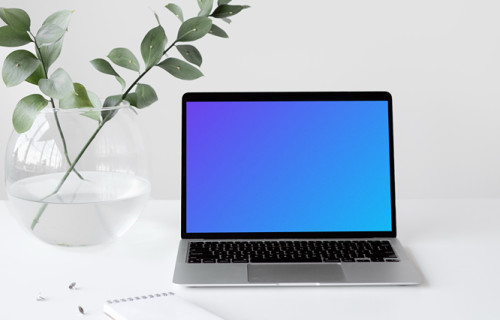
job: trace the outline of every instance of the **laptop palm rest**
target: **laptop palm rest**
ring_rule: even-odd
[[[299,263],[295,264],[291,263],[285,264],[247,264],[248,280],[251,283],[341,283],[346,281],[341,265],[335,264],[309,264]]]

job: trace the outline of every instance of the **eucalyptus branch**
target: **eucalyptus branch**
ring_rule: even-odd
[[[74,172],[82,179],[75,167],[103,127],[119,110],[105,110],[110,106],[114,106],[127,99],[134,108],[141,109],[149,106],[159,99],[151,86],[139,82],[154,66],[160,67],[178,79],[193,80],[203,76],[199,68],[203,60],[200,52],[193,46],[188,44],[178,45],[177,49],[185,61],[171,57],[161,60],[178,42],[184,43],[198,40],[209,33],[217,37],[227,38],[226,32],[214,24],[212,19],[221,19],[229,23],[229,18],[249,6],[229,5],[230,0],[219,0],[214,10],[214,1],[198,1],[200,11],[197,16],[184,21],[182,9],[171,2],[164,7],[170,11],[181,21],[176,40],[167,47],[167,38],[157,14],[155,15],[159,25],[148,32],[142,41],[140,49],[146,69],[141,73],[139,61],[130,50],[123,48],[115,48],[107,56],[115,65],[138,72],[138,76],[121,95],[109,96],[100,110],[98,126],[74,160],[70,160],[65,139],[58,115],[54,113],[57,127],[63,143],[64,154],[69,167],[56,187],[50,194],[39,200],[43,202],[60,191],[70,174]],[[16,50],[6,57],[3,68],[3,79],[7,86],[14,86],[26,81],[32,82],[36,80],[42,92],[50,97],[49,101],[42,95],[36,94],[25,97],[16,106],[13,118],[14,127],[20,134],[30,129],[39,111],[46,107],[49,102],[53,109],[57,109],[53,97],[65,97],[59,100],[59,107],[72,108],[79,108],[91,106],[98,107],[90,97],[85,87],[78,83],[74,83],[64,70],[58,69],[48,79],[48,70],[50,66],[60,54],[63,36],[66,31],[73,12],[68,10],[59,11],[47,17],[35,37],[30,30],[30,19],[27,13],[21,9],[0,8],[2,12],[0,19],[7,23],[8,27],[1,30],[4,37],[0,37],[0,46],[15,47],[34,42],[38,58],[26,50]],[[95,59],[90,62],[98,71],[115,77],[124,90],[126,86],[126,82],[106,59]],[[45,202],[39,209],[30,226],[33,231],[50,202]],[[39,61],[44,74],[38,70],[40,66]],[[47,54],[43,57],[42,51]]]
[[[69,166],[73,165],[72,164],[68,152],[66,140],[60,123],[55,104],[53,98],[49,96],[51,105],[54,110],[54,116],[59,133],[62,141],[63,147],[63,152]],[[36,37],[29,30],[28,32],[33,40],[35,47],[37,53],[40,59],[41,65],[44,73],[44,77],[48,79],[48,69],[45,64],[43,58],[42,54],[39,47],[37,43]],[[75,167],[74,172],[82,181],[84,179],[79,172],[78,172]]]

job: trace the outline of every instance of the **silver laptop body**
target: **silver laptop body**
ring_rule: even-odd
[[[396,238],[395,198],[392,120],[392,96],[386,92],[256,92],[250,93],[188,93],[183,96],[182,125],[182,229],[173,282],[188,286],[270,286],[417,285],[423,281],[421,274]],[[379,256],[380,250],[390,252],[385,257]],[[233,251],[244,247],[246,252]],[[302,253],[305,249],[318,251]]]

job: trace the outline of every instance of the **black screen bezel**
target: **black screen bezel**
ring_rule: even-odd
[[[182,98],[182,138],[181,201],[181,235],[182,239],[280,239],[301,238],[324,239],[353,238],[392,238],[397,236],[396,227],[395,186],[394,167],[393,121],[392,108],[392,97],[389,92],[381,91],[374,91],[370,92],[193,92],[185,93]],[[389,134],[391,199],[392,231],[381,231],[339,232],[292,232],[220,233],[187,233],[186,213],[186,109],[188,100],[190,102],[233,101],[388,101],[388,112]]]

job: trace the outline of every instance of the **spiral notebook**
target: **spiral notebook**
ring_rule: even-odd
[[[206,320],[221,320],[223,319],[194,304],[178,296],[171,292],[165,293],[152,294],[119,299],[107,300],[104,305],[104,313],[112,320],[183,320],[187,319]]]

